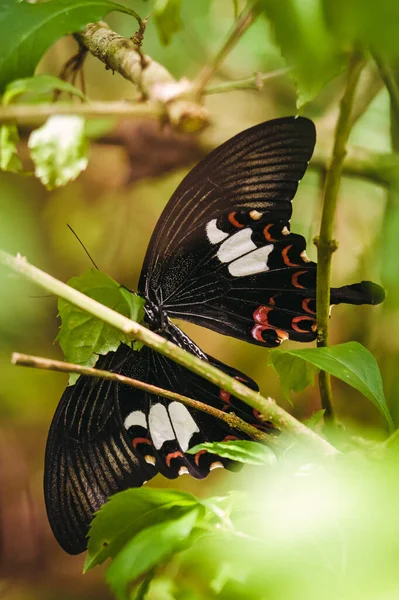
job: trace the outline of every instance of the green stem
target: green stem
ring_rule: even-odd
[[[331,268],[332,254],[337,248],[337,244],[333,237],[333,227],[338,195],[346,152],[346,147],[350,132],[353,104],[356,88],[362,69],[365,63],[363,56],[354,53],[349,64],[345,89],[341,100],[338,120],[336,125],[334,146],[331,161],[327,170],[324,194],[322,216],[319,236],[315,241],[318,253],[316,302],[317,306],[317,347],[324,347],[328,345],[328,330],[330,306]],[[322,371],[319,375],[319,384],[322,406],[325,410],[325,419],[333,421],[332,393],[330,375]]]
[[[244,79],[233,81],[228,81],[208,87],[204,90],[204,94],[206,95],[229,92],[232,91],[252,89],[259,90],[264,87],[264,82],[286,74],[290,72],[291,68],[282,68],[268,73],[257,73],[250,77]]]
[[[392,113],[395,119],[399,124],[399,88],[394,74],[391,69],[389,64],[385,62],[382,58],[377,55],[374,55],[374,58],[379,69],[380,75],[389,93]]]
[[[17,353],[13,353],[11,359],[12,364],[29,367],[66,373],[71,373],[118,382],[143,391],[172,400],[176,400],[196,410],[199,410],[225,422],[231,427],[239,430],[248,435],[253,439],[259,441],[269,444],[275,442],[274,438],[247,423],[233,413],[227,413],[201,402],[175,392],[158,387],[117,373],[61,361]]]
[[[0,249],[0,262],[6,266],[50,292],[60,297],[123,332],[132,339],[140,340],[146,345],[171,359],[214,384],[232,394],[257,410],[276,427],[287,434],[314,445],[324,455],[338,454],[337,450],[324,439],[298,421],[276,404],[273,400],[264,398],[258,393],[208,363],[200,359],[155,333],[92,299],[58,280],[30,264],[21,256],[14,257]]]
[[[199,98],[204,92],[209,82],[216,73],[220,65],[225,59],[232,49],[254,21],[258,11],[256,7],[256,1],[251,0],[247,5],[239,16],[224,44],[210,62],[204,66],[193,84],[193,90]]]

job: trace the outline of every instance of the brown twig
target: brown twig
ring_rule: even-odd
[[[172,126],[179,131],[189,132],[198,131],[208,123],[209,114],[193,91],[191,83],[184,78],[177,82],[165,67],[153,60],[148,56],[144,57],[145,65],[143,69],[143,55],[137,49],[136,42],[121,36],[115,32],[104,22],[87,24],[84,30],[76,35],[79,40],[91,53],[105,64],[107,68],[119,74],[136,85],[144,99],[155,105]]]
[[[189,407],[206,413],[225,422],[231,427],[239,430],[248,435],[254,440],[270,444],[275,443],[275,438],[259,430],[255,427],[250,425],[233,413],[227,413],[204,403],[174,392],[119,374],[112,372],[41,357],[39,357],[13,352],[11,359],[12,364],[22,366],[66,373],[74,373],[95,378],[99,378],[124,384],[137,389],[172,400],[176,400]]]

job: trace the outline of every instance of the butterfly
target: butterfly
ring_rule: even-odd
[[[307,258],[305,238],[290,231],[291,203],[313,153],[316,137],[314,124],[306,118],[285,117],[262,123],[240,133],[213,151],[188,174],[171,197],[154,230],[146,253],[137,292],[145,298],[146,322],[151,329],[256,390],[257,384],[242,373],[205,354],[171,319],[182,319],[250,343],[271,348],[288,339],[300,342],[316,340],[316,264]],[[188,454],[189,449],[200,442],[245,439],[245,435],[211,416],[166,399],[118,383],[82,376],[62,396],[51,424],[46,448],[44,490],[49,521],[57,541],[69,554],[84,552],[92,516],[111,495],[127,488],[140,486],[158,473],[172,479],[186,473],[201,479],[216,467],[236,468],[235,463],[205,451]],[[272,431],[270,424],[262,422],[258,413],[230,394],[147,347],[138,352],[123,344],[117,350],[99,358],[97,367],[126,375],[193,398],[226,411],[233,411],[248,422],[267,431]],[[384,298],[384,292],[377,284],[364,282],[331,289],[331,304],[379,304]]]

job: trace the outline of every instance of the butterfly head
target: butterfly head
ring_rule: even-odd
[[[152,331],[157,332],[161,332],[165,330],[167,326],[169,321],[166,312],[157,304],[146,299],[145,310],[146,315],[145,320],[149,325]]]

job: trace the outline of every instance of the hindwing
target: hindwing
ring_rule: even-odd
[[[237,468],[235,463],[206,452],[200,452],[194,455],[188,454],[186,450],[203,441],[221,441],[227,439],[245,439],[245,435],[229,427],[226,423],[207,414],[187,407],[176,401],[171,401],[119,383],[81,376],[75,385],[67,388],[61,399],[50,428],[45,457],[45,499],[50,525],[60,545],[71,554],[82,552],[87,545],[87,536],[93,513],[99,509],[109,496],[130,487],[138,487],[159,473],[171,479],[187,473],[196,478],[203,478],[215,467]],[[129,346],[121,345],[118,350],[100,358],[97,364],[98,368],[114,371],[193,398],[225,411],[232,411],[267,431],[273,429],[267,424],[262,424],[253,410],[223,390],[148,348],[135,353]],[[254,382],[239,372],[209,357],[204,358],[254,389],[258,389]],[[175,338],[178,330],[175,326],[173,333]]]

